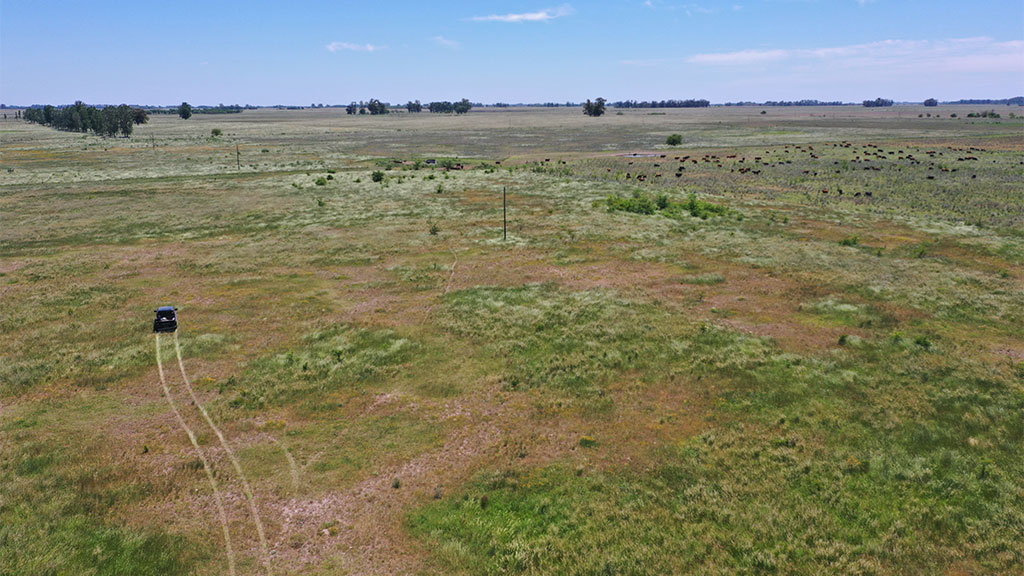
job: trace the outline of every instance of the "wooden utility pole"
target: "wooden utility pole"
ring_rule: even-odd
[[[236,143],[236,162],[237,170],[240,171],[240,152],[238,143]]]
[[[507,239],[507,199],[506,188],[507,187],[503,186],[503,241]]]

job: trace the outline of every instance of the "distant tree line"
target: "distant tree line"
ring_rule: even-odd
[[[473,105],[469,100],[464,98],[458,102],[453,103],[448,101],[430,102],[427,107],[430,113],[454,113],[459,115],[467,113],[472,109]]]
[[[194,107],[191,111],[195,114],[226,114],[241,113],[244,109],[243,107],[236,104],[227,106],[223,105],[219,105],[215,107]]]
[[[706,107],[710,106],[710,102],[705,99],[688,99],[686,100],[640,101],[630,100],[613,102],[612,106],[616,108],[691,108]]]
[[[50,105],[30,108],[24,111],[23,116],[25,120],[61,130],[79,132],[93,132],[99,135],[112,137],[120,134],[126,138],[131,135],[134,125],[148,123],[148,114],[145,110],[124,104],[117,106],[106,106],[101,108],[85,105],[82,101],[77,101],[72,106],[58,107]]]
[[[381,115],[389,113],[389,104],[374,98],[366,102],[362,101],[358,102],[352,101],[346,108],[346,113],[350,115],[361,114]]]
[[[257,107],[249,105],[243,106],[237,105],[221,105],[215,106],[188,106],[189,116],[192,114],[227,114],[240,113],[245,110],[250,109],[257,109]],[[147,109],[147,113],[156,115],[167,114],[176,114],[180,116],[183,106],[169,108],[153,108]],[[301,109],[301,107],[293,107],[289,109]],[[183,105],[188,104],[183,101]]]
[[[864,107],[889,107],[893,106],[893,100],[889,99],[878,98],[874,100],[864,100],[862,103]]]
[[[793,101],[768,101],[761,103],[749,101],[731,102],[726,102],[723,106],[759,106],[782,107],[815,106],[842,106],[846,104],[841,101],[821,101],[814,99],[804,99]]]
[[[1024,106],[1024,95],[1012,98],[995,100],[991,99],[962,99],[957,101],[945,102],[947,104],[962,104],[985,105],[1011,105]]]

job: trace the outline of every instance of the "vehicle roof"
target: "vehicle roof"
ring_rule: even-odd
[[[175,307],[171,306],[162,306],[158,308],[158,311],[175,311],[176,309]]]

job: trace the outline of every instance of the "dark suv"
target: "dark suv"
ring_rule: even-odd
[[[154,321],[153,332],[175,332],[178,328],[176,313],[176,308],[172,306],[161,306],[156,311],[156,318]]]

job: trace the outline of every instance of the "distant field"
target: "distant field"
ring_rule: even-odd
[[[765,574],[1024,574],[1024,122],[1017,107],[938,106],[629,110],[589,119],[575,109],[475,109],[464,117],[418,114],[347,116],[343,110],[249,111],[236,115],[154,116],[128,140],[66,133],[9,119],[0,126],[0,574]],[[178,337],[151,334],[153,308],[169,303],[179,308]],[[508,239],[502,240],[502,190],[508,195]],[[1000,119],[965,118],[993,108]]]

